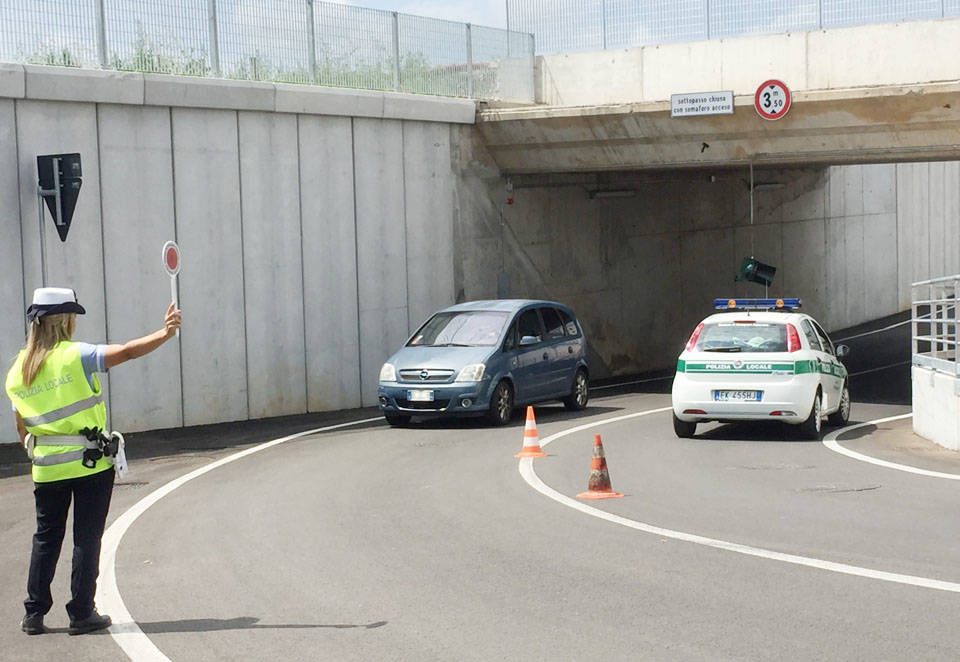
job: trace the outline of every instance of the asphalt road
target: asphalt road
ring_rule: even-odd
[[[960,657],[956,620],[960,594],[850,575],[732,552],[636,530],[579,512],[532,489],[518,471],[523,421],[501,430],[467,422],[392,429],[378,422],[295,439],[222,466],[179,486],[142,513],[124,534],[117,551],[116,574],[121,599],[151,644],[171,660],[765,660],[772,659],[953,660]],[[585,490],[594,432],[602,433],[613,487],[626,497],[588,504],[635,522],[761,549],[881,571],[960,583],[957,495],[960,482],[909,474],[853,460],[777,426],[712,426],[692,441],[675,439],[667,412],[600,425],[605,419],[669,405],[669,395],[625,394],[595,399],[588,411],[574,416],[555,406],[537,408],[540,439],[582,424],[591,428],[552,441],[532,467],[542,481],[565,496]],[[123,661],[128,658],[109,634],[67,637],[62,604],[68,592],[69,553],[63,554],[47,636],[27,637],[17,629],[33,520],[29,478],[10,466],[0,484],[4,577],[0,590],[0,659]],[[115,491],[111,521],[167,482],[264,439],[344,420],[343,416],[275,425],[180,434],[179,440],[137,437],[133,471]],[[843,446],[888,460],[960,474],[960,458],[911,435],[909,420],[858,431]],[[908,411],[904,406],[854,404],[853,419],[863,421]]]

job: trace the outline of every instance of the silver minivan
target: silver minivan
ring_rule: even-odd
[[[585,338],[581,326],[572,311],[561,303],[537,300],[487,300],[456,304],[433,314],[381,368],[378,387],[379,406],[390,425],[405,425],[415,416],[485,416],[494,426],[508,423],[515,407],[548,400],[560,400],[571,410],[582,410],[588,402],[589,373]]]

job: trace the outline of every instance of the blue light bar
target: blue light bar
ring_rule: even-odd
[[[747,298],[732,298],[728,299],[718,298],[714,300],[714,308],[717,310],[797,310],[801,308],[801,300],[798,298],[782,298],[778,299],[768,298],[757,299]]]

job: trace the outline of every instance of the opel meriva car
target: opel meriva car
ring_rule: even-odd
[[[390,425],[406,424],[415,416],[483,415],[496,426],[509,422],[514,406],[559,398],[571,410],[583,409],[587,405],[589,372],[586,357],[586,341],[580,324],[569,308],[557,302],[530,300],[488,300],[463,303],[443,309],[431,316],[383,366],[380,372],[378,391],[380,408]]]

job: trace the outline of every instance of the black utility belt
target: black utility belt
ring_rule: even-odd
[[[80,430],[80,434],[87,438],[88,441],[96,443],[96,448],[86,448],[83,453],[82,461],[82,465],[87,468],[94,468],[97,462],[104,456],[110,458],[116,457],[120,447],[120,438],[114,433],[109,436],[105,435],[100,428],[95,427],[91,428],[84,428]]]

